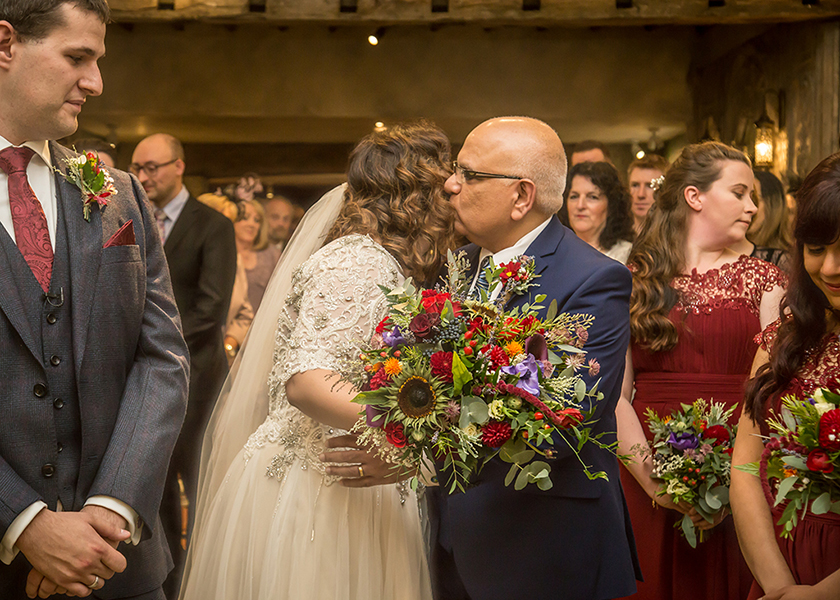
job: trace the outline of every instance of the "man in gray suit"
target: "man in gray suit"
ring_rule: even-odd
[[[188,356],[155,221],[139,183],[124,172],[109,170],[116,192],[102,206],[69,180],[71,152],[52,141],[74,133],[85,97],[101,94],[102,84],[97,62],[103,54],[108,8],[105,0],[0,0],[0,349],[0,404],[3,421],[0,441],[0,598],[11,599],[53,594],[155,600],[163,598],[161,585],[173,564],[159,526],[158,510],[170,455],[183,420],[187,396]]]

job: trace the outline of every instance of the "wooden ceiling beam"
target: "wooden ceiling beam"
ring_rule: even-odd
[[[283,25],[311,23],[335,25],[369,24],[388,25],[445,24],[467,22],[486,25],[587,26],[655,25],[662,24],[697,25],[794,22],[827,19],[840,16],[840,0],[109,0],[116,21],[231,20],[238,22],[264,22]]]

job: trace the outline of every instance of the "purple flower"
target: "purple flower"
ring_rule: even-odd
[[[674,449],[682,451],[689,449],[694,449],[698,447],[699,443],[698,438],[693,433],[685,432],[677,434],[672,432],[667,441]]]
[[[387,331],[382,334],[383,339],[384,343],[391,347],[395,347],[397,346],[404,345],[406,342],[405,338],[402,335],[399,328],[395,326],[392,331]]]
[[[501,371],[506,374],[519,376],[519,381],[513,385],[527,392],[536,396],[540,395],[539,378],[539,367],[533,355],[528,354],[527,358],[518,364],[511,366],[502,367]]]
[[[371,405],[366,405],[365,408],[366,423],[369,428],[380,428],[384,425],[386,414],[386,412]]]

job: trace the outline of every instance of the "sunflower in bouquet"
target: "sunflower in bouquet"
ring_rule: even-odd
[[[580,314],[558,314],[556,302],[550,304],[543,319],[537,318],[546,296],[536,295],[533,303],[505,311],[508,300],[535,285],[534,260],[526,256],[497,267],[491,263],[484,273],[490,290],[501,284],[501,294],[492,302],[485,289],[470,298],[465,255],[449,255],[447,279],[435,289],[418,289],[409,278],[397,289],[384,289],[389,307],[388,316],[379,323],[371,340],[362,345],[362,353],[344,360],[343,376],[361,391],[354,401],[364,406],[364,416],[354,429],[362,441],[379,449],[380,456],[413,473],[436,462],[446,476],[449,492],[463,491],[487,461],[497,456],[512,465],[505,482],[519,490],[532,483],[544,491],[552,488],[549,460],[555,455],[555,444],[567,444],[580,460],[580,450],[586,442],[613,449],[591,433],[590,415],[583,412],[583,400],[601,398],[596,385],[588,390],[580,374],[584,369],[595,377],[600,367],[594,358],[587,361],[583,349],[593,317]],[[590,478],[607,477],[603,472],[591,472],[581,460],[582,467]]]
[[[736,468],[760,477],[767,500],[774,506],[785,505],[778,523],[781,537],[791,537],[793,529],[808,512],[819,515],[831,512],[840,514],[840,395],[825,389],[818,389],[811,397],[801,398],[791,395],[782,398],[781,413],[772,415],[767,421],[772,434],[765,442],[765,447],[759,462],[740,465]]]
[[[650,448],[644,452],[652,455],[653,468],[652,477],[663,481],[657,495],[670,495],[674,503],[684,502],[690,505],[710,523],[714,521],[714,515],[729,505],[729,491],[731,468],[732,444],[734,440],[734,428],[727,425],[736,407],[727,408],[724,404],[699,399],[690,405],[682,404],[682,408],[662,417],[648,407],[645,414],[653,439]],[[703,531],[698,537],[694,524],[687,514],[674,527],[680,527],[687,540],[692,547],[703,541]]]

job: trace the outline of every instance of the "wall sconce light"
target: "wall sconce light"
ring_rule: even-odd
[[[754,148],[755,152],[755,166],[759,168],[772,168],[774,160],[775,122],[768,115],[765,107],[759,120],[755,122],[756,131]]]

